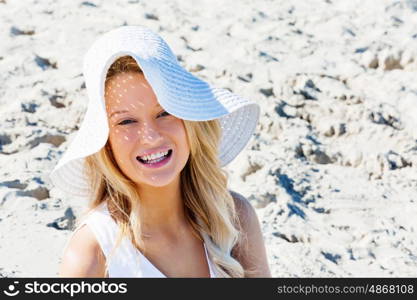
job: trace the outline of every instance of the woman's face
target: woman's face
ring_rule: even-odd
[[[105,91],[106,109],[110,131],[109,136],[109,141],[113,154],[118,165],[125,175],[140,186],[144,185],[161,187],[167,185],[177,178],[187,162],[190,152],[183,120],[167,113],[159,104],[156,96],[142,73],[127,72],[115,75],[106,84]],[[146,153],[154,153],[165,152],[172,149],[171,157],[157,164],[148,164],[141,161]]]

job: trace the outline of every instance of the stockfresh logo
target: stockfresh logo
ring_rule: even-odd
[[[17,288],[16,286],[19,284],[19,281],[14,281],[12,285],[11,283],[7,288],[7,289],[3,291],[5,295],[12,297],[18,295],[20,292]]]

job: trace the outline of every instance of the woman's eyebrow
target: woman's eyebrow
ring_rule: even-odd
[[[119,114],[130,112],[127,110],[119,110],[121,111],[116,111],[112,112],[109,118],[112,118],[114,115]],[[154,106],[157,108],[162,108],[162,106],[158,103]]]
[[[122,110],[120,111],[116,111],[112,113],[111,113],[110,117],[111,119],[114,115],[118,114],[122,114],[123,113],[130,112],[126,110]]]

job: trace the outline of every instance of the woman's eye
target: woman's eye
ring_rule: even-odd
[[[133,123],[133,120],[127,119],[128,120],[123,120],[122,122],[118,123],[118,125],[122,125],[129,124],[127,122],[131,123],[128,121],[132,121]]]
[[[167,112],[165,111],[163,111],[163,112],[158,115],[160,116],[164,116],[165,113],[165,116],[171,115]]]
[[[131,122],[135,122],[134,120],[128,119],[126,120],[124,120],[119,123],[118,124],[118,125],[122,125],[129,124]],[[168,112],[164,111],[162,112],[158,115],[158,117],[161,116],[169,116],[170,114]]]

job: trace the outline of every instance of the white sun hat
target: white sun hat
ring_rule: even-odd
[[[51,182],[70,196],[89,198],[91,194],[88,181],[84,171],[84,158],[99,151],[107,143],[109,132],[104,96],[106,74],[113,62],[120,57],[128,55],[133,57],[143,72],[144,76],[152,88],[160,105],[169,113],[181,119],[193,121],[201,121],[219,119],[222,129],[222,134],[219,151],[219,160],[222,167],[232,161],[245,147],[254,133],[260,114],[260,108],[258,104],[243,98],[225,89],[214,87],[185,70],[180,64],[168,45],[158,34],[143,26],[122,26],[105,33],[95,41],[84,56],[83,73],[89,100],[88,107],[81,126],[58,163],[49,175]]]

